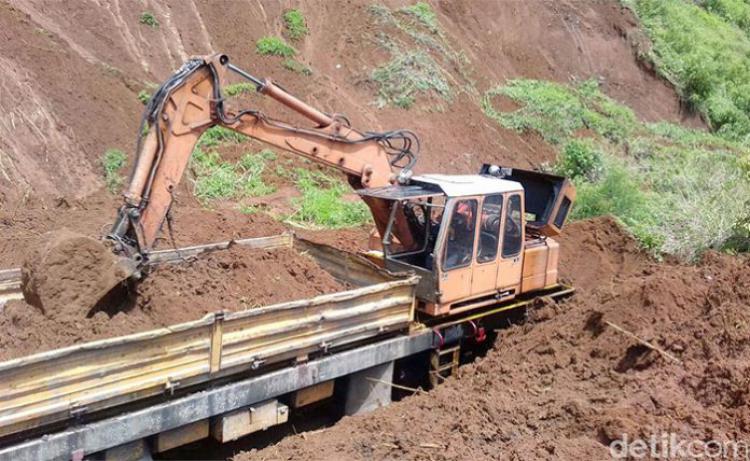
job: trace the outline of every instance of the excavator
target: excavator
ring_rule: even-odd
[[[217,125],[343,172],[351,185],[371,211],[375,227],[369,257],[391,272],[413,272],[421,277],[417,287],[418,310],[429,316],[445,316],[513,299],[521,294],[544,290],[558,283],[559,246],[552,238],[560,233],[575,198],[575,189],[568,180],[557,175],[487,164],[475,175],[412,174],[419,150],[419,138],[408,129],[380,132],[356,130],[344,115],[326,113],[305,103],[269,79],[259,79],[234,65],[224,53],[190,59],[157,89],[144,111],[136,149],[137,155],[115,223],[106,238],[117,261],[117,273],[112,282],[140,277],[170,212],[174,194],[199,139],[206,130]],[[231,111],[226,106],[225,80],[231,72],[251,82],[259,92],[312,122],[311,127],[302,127],[270,117],[257,109]]]

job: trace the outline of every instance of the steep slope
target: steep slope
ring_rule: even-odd
[[[346,113],[357,126],[367,129],[408,127],[418,132],[424,142],[420,170],[470,171],[483,161],[531,165],[552,159],[554,152],[531,136],[522,136],[496,127],[479,111],[476,94],[505,79],[522,76],[562,81],[600,77],[604,91],[628,104],[647,120],[683,118],[674,91],[637,64],[632,48],[642,42],[632,15],[615,2],[533,1],[432,2],[446,43],[465,58],[465,69],[448,69],[456,84],[456,96],[437,110],[427,97],[410,109],[377,108],[374,102],[377,89],[371,71],[387,62],[390,56],[375,39],[381,29],[366,0],[293,3],[306,15],[310,34],[296,45],[300,60],[312,68],[313,76],[298,75],[281,67],[279,59],[256,55],[253,42],[264,35],[280,35],[283,27],[281,15],[292,2],[234,1],[220,4],[209,1],[128,1],[44,2],[36,0],[6,0],[0,3],[0,53],[2,57],[0,111],[0,190],[3,208],[31,195],[44,199],[60,196],[79,198],[93,193],[101,186],[99,157],[108,148],[116,147],[130,153],[142,105],[135,95],[164,79],[190,55],[221,51],[228,53],[240,67],[282,82],[288,89],[323,109]],[[142,12],[151,12],[158,22],[158,28],[139,23]],[[405,2],[386,2],[393,11],[410,4]],[[266,101],[252,101],[264,108]]]

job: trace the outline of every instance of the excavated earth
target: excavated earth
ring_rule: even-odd
[[[310,33],[298,47],[298,59],[313,68],[312,77],[286,71],[277,58],[257,56],[251,49],[255,39],[282,31],[281,14],[291,3],[259,0],[224,2],[220,9],[210,0],[150,0],[147,6],[162,22],[157,29],[138,24],[145,3],[132,1],[86,2],[0,1],[0,269],[21,266],[34,242],[46,232],[66,228],[95,238],[105,234],[119,203],[103,189],[100,157],[107,148],[119,148],[130,154],[142,106],[136,95],[151,83],[162,81],[188,57],[222,50],[238,65],[260,76],[268,76],[326,112],[343,112],[364,131],[409,128],[420,134],[423,148],[417,172],[470,173],[486,162],[525,167],[552,161],[556,152],[538,137],[502,129],[480,112],[478,101],[484,91],[511,78],[525,77],[566,82],[597,78],[604,92],[629,106],[645,121],[665,120],[701,126],[700,120],[684,111],[673,88],[636,57],[649,47],[632,14],[617,1],[537,0],[431,1],[448,41],[467,57],[476,91],[457,91],[451,102],[427,98],[412,109],[376,108],[372,70],[391,59],[375,40],[382,31],[370,13],[371,0],[302,1],[294,4],[306,12]],[[630,440],[668,431],[688,440],[745,440],[749,437],[750,277],[747,258],[708,253],[696,266],[654,261],[639,251],[634,241],[610,218],[569,224],[562,239],[561,273],[578,288],[572,299],[533,310],[525,323],[503,330],[492,351],[428,394],[413,396],[371,414],[346,418],[327,430],[290,437],[261,451],[237,454],[237,459],[516,459],[609,459],[607,445],[627,433]],[[17,300],[0,307],[0,360],[188,321],[218,310],[239,310],[343,289],[309,258],[290,250],[256,251],[235,248],[178,265],[158,267],[128,295],[83,317],[58,311],[46,312]],[[215,203],[208,211],[192,197],[188,180],[176,192],[173,233],[164,232],[158,248],[278,234],[286,227],[263,213],[247,215],[235,211],[236,204]],[[318,233],[304,232],[304,236],[351,251],[366,246],[367,229]],[[257,97],[252,105],[280,117],[289,116]],[[387,0],[392,9],[413,3]],[[463,81],[454,68],[452,79]]]
[[[22,301],[10,301],[0,313],[0,361],[93,340],[139,332],[198,319],[208,313],[220,311],[236,311],[338,291],[345,289],[310,258],[299,254],[292,249],[254,250],[238,247],[227,250],[203,256],[175,265],[162,265],[152,269],[150,274],[127,294],[119,293],[115,300],[104,304],[87,316],[71,309],[41,310]],[[60,295],[69,298],[69,293]]]
[[[381,459],[440,460],[475,459],[530,460],[611,459],[608,446],[615,440],[649,440],[652,434],[673,433],[680,440],[718,441],[747,440],[750,435],[750,387],[747,375],[750,367],[750,274],[747,270],[749,259],[709,253],[695,266],[655,261],[640,253],[632,239],[608,218],[570,224],[562,241],[561,269],[578,289],[574,297],[562,303],[543,306],[530,312],[525,323],[502,331],[492,351],[431,392],[410,397],[366,415],[345,418],[327,430],[292,436],[264,450],[240,453],[234,460],[325,460]]]

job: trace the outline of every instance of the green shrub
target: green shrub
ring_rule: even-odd
[[[267,36],[259,39],[256,43],[256,50],[258,54],[269,56],[292,57],[296,55],[296,50],[292,47],[285,43],[283,39],[271,36]]]
[[[601,176],[603,169],[602,153],[591,139],[573,139],[566,144],[561,153],[555,166],[555,172],[560,175],[567,177],[573,180],[580,179],[584,179],[590,181],[595,181]]]
[[[708,11],[719,16],[743,30],[746,34],[750,34],[750,3],[742,0],[701,0],[698,4]]]
[[[126,154],[122,151],[118,149],[109,149],[102,155],[101,162],[104,172],[104,176],[106,187],[111,193],[115,193],[122,184],[123,182],[123,178],[119,173],[121,169],[125,166],[127,158]]]
[[[347,201],[344,196],[350,191],[341,180],[316,171],[297,169],[295,173],[297,178],[296,184],[303,196],[293,201],[298,210],[288,218],[289,222],[296,225],[331,228],[337,228],[361,225],[369,221],[370,217],[369,209],[361,200]]]
[[[308,32],[306,21],[303,14],[297,9],[291,9],[284,13],[283,18],[290,39],[297,41],[304,37]]]
[[[160,24],[154,15],[154,14],[148,11],[145,11],[140,14],[139,23],[147,26],[153,28],[158,28]]]
[[[580,219],[606,215],[612,215],[626,226],[645,248],[659,252],[664,238],[659,234],[658,212],[654,209],[656,205],[653,194],[646,191],[643,184],[637,180],[637,176],[623,164],[609,158],[602,177],[598,182],[578,181],[576,201],[570,219]]]

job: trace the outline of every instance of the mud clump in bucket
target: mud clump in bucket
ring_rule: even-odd
[[[22,288],[24,297],[27,303],[40,309],[46,317],[55,319],[64,318],[85,318],[100,299],[121,282],[127,278],[129,274],[119,258],[101,241],[64,229],[44,234],[30,253],[22,267]]]

